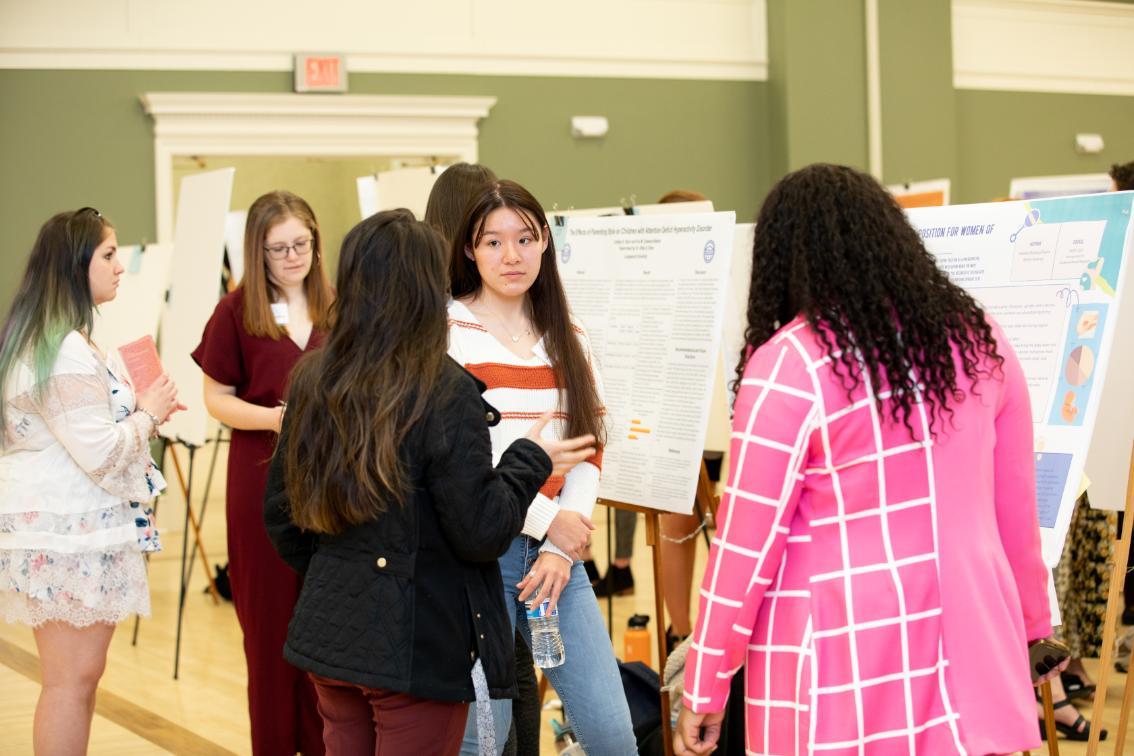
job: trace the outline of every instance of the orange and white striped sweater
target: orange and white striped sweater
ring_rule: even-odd
[[[501,420],[497,425],[489,428],[495,464],[508,446],[517,439],[523,437],[544,412],[552,411],[556,413],[544,432],[561,439],[566,429],[566,414],[560,406],[560,390],[542,339],[533,347],[533,357],[526,359],[517,356],[496,339],[463,303],[453,300],[449,305],[449,355],[487,385],[484,399],[499,411]],[[565,477],[551,476],[530,506],[522,533],[542,541],[552,521],[561,508],[591,516],[597,498],[602,454],[601,447],[596,455],[577,465]],[[585,331],[577,321],[573,321],[592,371],[601,401],[602,385]],[[549,550],[569,559],[560,549],[546,540],[540,551]]]

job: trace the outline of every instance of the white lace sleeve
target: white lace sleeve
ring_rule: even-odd
[[[104,367],[76,333],[64,341],[52,375],[41,392],[32,391],[29,397],[51,432],[84,472],[99,486],[111,494],[130,501],[145,502],[153,499],[145,475],[150,459],[149,438],[153,428],[152,420],[143,413],[135,413],[117,424],[110,410],[110,393]]]

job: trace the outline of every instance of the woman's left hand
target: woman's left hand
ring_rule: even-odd
[[[708,754],[715,750],[719,741],[724,712],[708,713],[695,713],[683,705],[673,735],[673,749],[675,754]]]
[[[559,597],[569,580],[572,563],[563,557],[553,552],[542,552],[535,561],[530,571],[517,586],[521,591],[519,601],[527,603],[528,597],[538,590],[538,594],[532,600],[532,606],[539,606],[545,599],[550,598],[549,611],[555,608]]]

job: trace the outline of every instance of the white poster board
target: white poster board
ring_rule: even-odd
[[[566,227],[563,245],[557,249],[559,268],[572,310],[588,329],[604,383],[608,433],[599,497],[670,512],[691,513],[704,448],[710,401],[717,367],[722,319],[734,240],[735,213],[729,212],[686,215],[624,216],[608,218],[573,217]]]
[[[380,211],[398,208],[406,208],[413,212],[416,219],[423,220],[429,195],[437,178],[446,169],[441,166],[422,166],[381,172],[374,176],[364,176],[357,179],[357,185],[361,217],[364,219]]]
[[[378,212],[377,179],[375,175],[368,175],[356,178],[356,185],[358,197],[360,214],[360,219],[364,220]]]
[[[170,276],[172,244],[148,244],[119,247],[118,255],[125,269],[114,301],[95,309],[93,339],[106,355],[121,346],[146,335],[156,336]]]
[[[227,215],[229,210],[235,169],[227,168],[183,177],[179,196],[173,253],[171,286],[162,320],[161,339],[161,357],[163,365],[176,384],[182,402],[189,409],[174,414],[159,430],[163,437],[202,447],[207,437],[209,417],[203,401],[203,374],[190,355],[200,341],[204,328],[216,305],[220,292]]]
[[[715,451],[727,454],[731,436],[730,399],[727,388],[731,373],[735,366],[734,362],[730,368],[724,360],[725,350],[721,349],[717,360],[716,375],[714,380],[704,447],[706,451]],[[715,212],[712,200],[698,201],[660,203],[632,206],[631,215],[667,215]],[[736,265],[734,256],[732,265]]]
[[[1108,416],[1113,408],[1101,406],[1106,383],[1129,383],[1130,376],[1109,375],[1115,348],[1129,348],[1131,333],[1118,334],[1123,315],[1120,308],[1131,249],[1131,207],[1134,193],[1113,194],[910,210],[907,215],[944,271],[957,283],[969,290],[1001,325],[1019,357],[1028,383],[1035,426],[1037,498],[1045,561],[1053,567],[1060,557],[1101,407]],[[1121,446],[1122,463],[1115,469],[1098,469],[1099,476],[1117,476],[1125,487],[1132,418],[1126,416],[1125,439],[1111,439]]]
[[[736,224],[734,235],[734,245],[722,333],[722,355],[725,372],[725,384],[731,384],[735,377],[735,369],[738,364],[744,345],[744,332],[747,326],[747,310],[751,278],[755,224]],[[727,395],[730,408],[736,398],[730,388]]]
[[[1015,178],[1010,181],[1009,198],[1025,200],[1106,192],[1111,190],[1112,182],[1108,174],[1104,173],[1090,174],[1044,176]]]
[[[242,280],[244,267],[244,237],[248,211],[244,210],[227,212],[225,228],[225,246],[229,262],[232,284],[230,288],[234,288]]]

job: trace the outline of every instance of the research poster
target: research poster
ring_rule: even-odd
[[[562,244],[556,248],[559,269],[573,313],[585,324],[601,371],[607,415],[608,443],[604,451],[600,498],[678,513],[691,513],[700,467],[717,364],[734,241],[735,213],[721,213],[603,217],[571,217],[562,232]]]
[[[1107,173],[1046,176],[1013,178],[1010,182],[1009,195],[1011,199],[1027,200],[1108,192],[1112,187],[1112,181]]]
[[[1035,456],[1038,506],[1045,560],[1053,567],[1059,560],[1096,425],[1111,422],[1099,417],[1104,379],[1122,379],[1107,373],[1117,350],[1130,349],[1133,333],[1119,333],[1120,308],[1131,249],[1131,209],[1134,193],[1126,192],[1018,202],[912,209],[907,214],[928,248],[953,281],[968,289],[1000,324],[1022,363],[1030,392],[1035,433]],[[1125,480],[1126,467],[1111,472]],[[1129,455],[1129,433],[1121,456]]]

